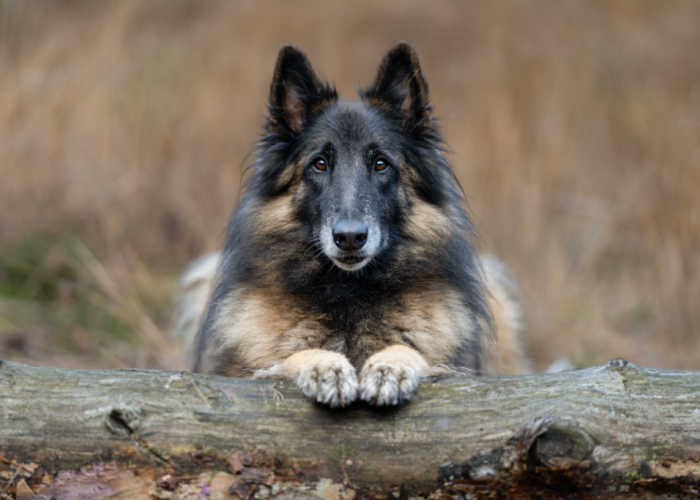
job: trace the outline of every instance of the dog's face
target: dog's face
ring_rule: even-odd
[[[325,255],[337,266],[346,271],[355,271],[362,268],[387,247],[401,212],[399,168],[404,161],[397,146],[398,136],[388,121],[363,102],[345,103],[340,102],[330,107],[305,131],[306,137],[297,160],[302,170],[304,219],[308,222],[312,236]]]
[[[430,203],[439,204],[436,193],[440,193],[435,171],[420,154],[420,146],[435,139],[425,135],[433,131],[426,86],[414,50],[405,44],[399,44],[384,57],[373,85],[360,93],[361,99],[353,102],[339,101],[334,89],[319,81],[305,55],[291,46],[280,51],[270,91],[270,113],[267,125],[268,135],[263,140],[266,153],[274,155],[276,160],[264,164],[269,196],[278,196],[291,191],[299,208],[297,216],[304,226],[305,238],[339,268],[349,272],[359,271],[388,248],[395,239],[401,237],[402,223],[412,198],[407,189]]]

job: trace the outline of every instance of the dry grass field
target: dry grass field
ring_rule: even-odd
[[[102,2],[0,0],[0,358],[63,366],[108,367],[177,367],[179,351],[166,339],[171,296],[176,276],[191,258],[221,245],[225,223],[236,202],[243,170],[262,123],[268,86],[278,47],[291,42],[307,52],[321,75],[336,83],[342,95],[352,97],[358,86],[369,83],[384,52],[398,40],[411,41],[419,51],[455,170],[464,187],[479,234],[478,248],[499,255],[512,269],[522,288],[527,315],[530,351],[540,369],[561,355],[582,366],[619,356],[651,366],[700,369],[700,2],[694,0],[431,2],[242,2],[169,0]]]

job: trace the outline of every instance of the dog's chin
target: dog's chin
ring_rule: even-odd
[[[338,267],[343,270],[348,272],[352,272],[357,271],[364,267],[372,258],[368,256],[359,256],[337,257],[329,256],[333,263]]]

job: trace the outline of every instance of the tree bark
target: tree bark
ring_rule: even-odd
[[[483,496],[508,497],[535,493],[544,498],[569,493],[585,496],[637,497],[642,494],[691,497],[700,493],[700,372],[669,371],[639,367],[618,358],[603,366],[569,372],[511,377],[457,377],[423,383],[413,401],[399,408],[381,409],[360,405],[336,411],[309,402],[291,383],[231,378],[181,372],[127,370],[109,371],[53,369],[0,361],[0,453],[8,460],[37,463],[51,473],[106,460],[130,466],[147,466],[179,474],[224,468],[233,451],[259,449],[275,459],[275,467],[288,466],[310,478],[332,478],[363,492],[384,492],[401,485],[401,493],[416,494],[470,492]]]

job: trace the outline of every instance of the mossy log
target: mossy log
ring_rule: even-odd
[[[54,369],[0,361],[0,455],[18,462],[35,462],[51,473],[105,460],[136,467],[145,466],[181,474],[224,468],[233,451],[259,449],[309,478],[329,478],[352,486],[357,492],[383,492],[399,486],[408,494],[471,492],[481,496],[517,496],[537,492],[540,498],[574,492],[579,496],[697,495],[700,490],[700,372],[669,371],[640,367],[617,358],[604,366],[569,372],[511,377],[457,377],[423,382],[415,399],[401,408],[380,409],[359,405],[336,411],[309,402],[289,383],[176,372],[133,370],[106,371]]]

